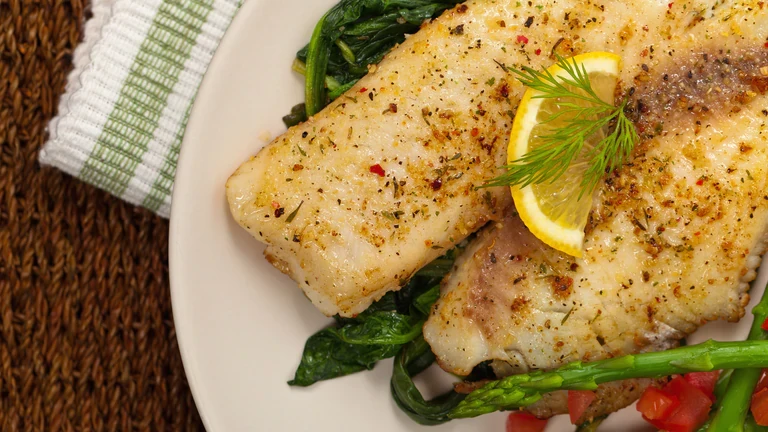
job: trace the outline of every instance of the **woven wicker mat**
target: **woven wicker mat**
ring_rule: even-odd
[[[0,0],[0,431],[104,430],[109,431],[182,431],[203,430],[186,382],[173,327],[169,294],[167,256],[168,222],[117,200],[53,169],[40,169],[36,156],[45,136],[45,126],[54,113],[69,70],[72,50],[81,38],[86,5],[83,0]]]

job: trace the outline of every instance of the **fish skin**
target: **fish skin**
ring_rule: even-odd
[[[461,256],[441,287],[441,296],[423,330],[443,369],[464,376],[478,363],[491,359],[500,375],[554,368],[575,360],[587,361],[630,353],[668,348],[709,320],[740,320],[749,298],[747,291],[765,250],[768,221],[768,142],[767,49],[768,12],[762,2],[728,2],[700,1],[667,3],[647,1],[641,2],[604,2],[602,11],[572,11],[568,17],[583,24],[593,13],[599,24],[611,16],[611,25],[596,32],[581,32],[581,51],[613,50],[624,59],[619,98],[631,93],[632,116],[643,138],[627,165],[607,178],[596,193],[581,260],[547,247],[529,233],[510,206],[504,219],[484,229]],[[541,13],[559,16],[574,3],[558,1],[556,5],[544,1]],[[634,22],[636,31],[624,40],[628,22]],[[570,31],[558,23],[549,32]],[[618,41],[605,37],[611,28]],[[540,34],[528,39],[551,40]]]

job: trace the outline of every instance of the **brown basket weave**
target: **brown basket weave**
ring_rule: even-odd
[[[0,431],[104,430],[109,431],[191,431],[203,429],[187,385],[177,347],[169,296],[167,254],[168,223],[144,210],[132,207],[55,170],[39,168],[36,155],[45,138],[45,126],[54,113],[70,67],[72,51],[81,38],[86,4],[81,0],[0,0]]]

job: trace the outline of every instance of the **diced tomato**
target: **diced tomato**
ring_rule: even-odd
[[[657,388],[649,386],[638,401],[636,408],[643,416],[647,420],[657,420],[666,419],[680,404],[679,399],[675,396]]]
[[[547,422],[546,418],[543,420],[538,418],[527,412],[520,411],[509,414],[506,424],[506,432],[541,432],[545,429]]]
[[[593,391],[575,390],[569,390],[567,404],[571,422],[572,424],[576,424],[577,422],[582,416],[586,410],[596,397],[596,395]]]
[[[762,323],[761,327],[764,331],[768,331],[768,318],[766,318],[766,320]]]
[[[757,392],[752,396],[751,407],[752,414],[757,424],[763,426],[768,426],[768,388],[763,388]]]
[[[713,371],[711,372],[694,372],[684,375],[685,380],[706,394],[713,402],[715,401],[714,390],[716,383],[719,377],[720,371]]]
[[[707,420],[709,412],[712,402],[706,394],[683,378],[678,376],[665,386],[665,390],[679,398],[680,402],[680,406],[672,412],[668,418],[664,421],[665,425],[664,429],[670,432],[690,432],[694,431]]]
[[[661,390],[650,387],[646,390],[638,403],[638,408],[644,415],[647,421],[659,429],[671,432],[693,432],[707,420],[710,408],[713,402],[707,394],[689,381],[687,377],[677,376]],[[691,379],[700,383],[708,383],[711,378],[707,377],[694,375]],[[675,398],[679,403],[674,403]]]

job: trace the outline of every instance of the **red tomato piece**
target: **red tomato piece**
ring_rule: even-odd
[[[761,326],[762,329],[766,331],[768,331],[768,317],[763,323]]]
[[[672,412],[680,405],[679,399],[675,396],[657,388],[653,387],[648,387],[638,401],[636,408],[643,416],[647,421],[656,420],[663,420],[669,417]]]
[[[689,381],[693,381],[708,390],[713,376],[703,375],[693,375],[684,377],[677,376],[661,390],[651,387],[646,390],[638,402],[637,407],[647,421],[659,429],[671,432],[693,432],[707,420],[710,409],[713,402],[707,394]]]
[[[664,390],[678,397],[680,404],[664,421],[664,430],[671,432],[693,432],[702,424],[707,420],[712,401],[704,392],[691,384],[682,377],[678,376],[665,386]]]
[[[574,424],[580,419],[586,410],[596,397],[596,395],[593,391],[579,390],[569,390],[567,404],[571,423]]]
[[[545,428],[547,423],[547,419],[540,419],[527,412],[520,411],[509,414],[506,424],[506,432],[542,432]]]
[[[720,371],[713,371],[711,372],[694,372],[684,375],[685,380],[703,392],[714,402],[715,399],[714,394],[714,388],[719,377]]]
[[[763,426],[768,426],[768,388],[764,388],[756,392],[752,397],[751,406],[751,410],[757,424]]]

